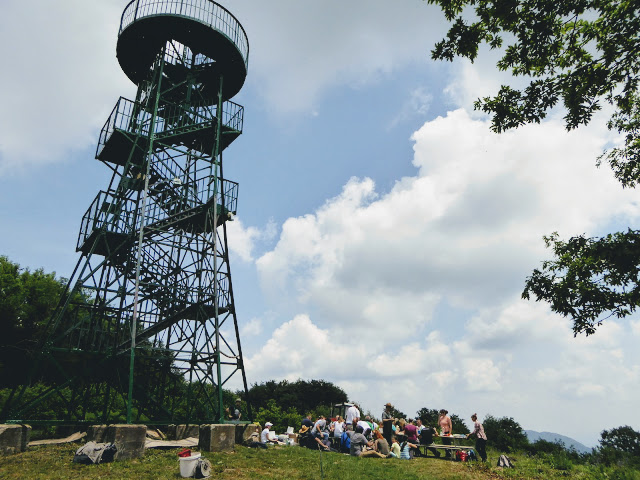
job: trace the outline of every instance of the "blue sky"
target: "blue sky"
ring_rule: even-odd
[[[556,230],[564,237],[638,226],[640,214],[636,191],[622,190],[606,167],[595,168],[597,154],[617,140],[604,127],[606,111],[589,126],[567,134],[562,124],[562,111],[553,112],[547,121],[498,136],[490,132],[487,118],[472,110],[473,99],[494,93],[507,77],[494,69],[495,55],[487,52],[476,62],[434,63],[428,50],[447,30],[441,13],[421,0],[387,1],[228,0],[222,3],[242,22],[250,41],[249,77],[235,101],[245,106],[244,134],[225,152],[225,177],[240,183],[238,215],[229,232],[234,289],[249,382],[321,378],[336,383],[365,408],[379,415],[387,400],[409,415],[421,408],[445,408],[467,419],[473,413],[513,417],[526,429],[557,432],[594,446],[601,430],[628,424],[640,430],[636,409],[640,390],[640,319],[610,320],[591,338],[573,338],[570,322],[551,313],[545,305],[520,300],[525,276],[547,256],[541,237]],[[118,66],[115,50],[120,14],[127,2],[73,0],[20,2],[9,0],[0,19],[0,38],[7,49],[0,89],[0,212],[4,233],[0,252],[23,266],[69,276],[78,258],[74,250],[81,217],[99,190],[108,184],[109,170],[93,158],[100,128],[120,95],[132,97],[135,90]]]

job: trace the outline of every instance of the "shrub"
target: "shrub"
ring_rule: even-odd
[[[497,418],[489,415],[483,420],[483,425],[488,441],[488,445],[502,452],[508,453],[517,450],[526,450],[529,444],[528,439],[522,428],[513,418],[507,417]]]
[[[272,430],[278,433],[282,433],[285,432],[288,426],[293,426],[295,431],[301,425],[302,417],[293,407],[289,407],[285,412],[281,407],[276,404],[275,400],[269,400],[267,403],[267,407],[261,407],[255,417],[255,421],[262,426],[268,421],[273,423]]]

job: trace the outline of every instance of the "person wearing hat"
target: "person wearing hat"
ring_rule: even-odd
[[[298,442],[300,446],[306,448],[315,449],[315,441],[310,433],[310,429],[307,425],[303,425],[299,431],[299,438]]]
[[[329,445],[323,441],[322,432],[318,431],[313,435],[312,432],[305,424],[299,431],[300,436],[299,441],[299,445],[311,449],[322,449],[326,451],[330,451]]]
[[[382,431],[383,436],[387,441],[390,446],[392,442],[391,436],[392,438],[393,432],[393,423],[394,419],[392,413],[392,406],[390,403],[386,403],[384,411],[382,413],[383,433]]]
[[[261,442],[267,444],[271,443],[276,444],[280,443],[277,440],[269,438],[269,434],[270,428],[274,425],[270,422],[266,422],[265,427],[262,431],[261,436]]]
[[[233,420],[239,421],[241,418],[241,413],[240,409],[241,405],[241,400],[239,397],[235,399],[235,406],[233,410],[230,415],[230,419]]]

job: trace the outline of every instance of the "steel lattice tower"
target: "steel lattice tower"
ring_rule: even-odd
[[[249,47],[244,29],[231,13],[211,0],[131,0],[122,14],[116,55],[125,74],[138,86],[135,101],[120,97],[100,133],[95,157],[112,171],[108,189],[99,192],[82,219],[76,250],[82,254],[48,329],[39,360],[34,363],[30,382],[45,378],[50,388],[31,400],[24,397],[25,388],[18,389],[3,408],[6,420],[38,422],[38,405],[43,399],[58,395],[68,422],[102,421],[106,423],[121,420],[112,416],[115,403],[126,401],[128,423],[199,423],[224,422],[222,388],[234,375],[241,375],[245,393],[247,389],[229,265],[226,224],[236,213],[238,184],[223,178],[222,152],[242,133],[244,107],[229,101],[243,86],[247,71]],[[99,404],[102,417],[87,418],[88,407]]]

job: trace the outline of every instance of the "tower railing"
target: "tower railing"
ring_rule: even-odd
[[[136,201],[123,198],[118,198],[113,194],[101,190],[85,213],[82,220],[77,245],[77,251],[82,250],[85,243],[92,233],[103,229],[107,232],[123,236],[129,236],[135,229],[135,217],[137,206]]]
[[[152,199],[146,210],[146,225],[160,225],[172,219],[189,224],[189,215],[193,216],[193,221],[201,223],[200,216],[207,213],[203,208],[210,203],[210,191],[216,190],[222,193],[218,198],[217,213],[220,223],[231,219],[236,213],[238,189],[238,183],[209,176],[187,182],[177,177],[170,181],[164,180],[151,186],[149,192]],[[141,211],[135,200],[123,198],[110,192],[100,191],[83,217],[76,247],[78,251],[86,251],[91,245],[84,245],[94,232],[103,230],[107,233],[116,235],[120,238],[131,236],[140,229]],[[152,228],[147,234],[153,234]],[[212,188],[212,182],[217,182]],[[104,251],[97,251],[99,255]]]
[[[248,56],[249,52],[248,39],[243,27],[233,15],[225,8],[209,0],[133,0],[127,6],[122,15],[119,34],[135,21],[148,17],[167,15],[175,16],[177,15],[198,21],[220,32],[230,39],[236,46],[241,54],[246,67],[248,63]]]
[[[156,118],[154,129],[156,138],[160,139],[191,131],[214,127],[217,116],[217,104],[207,104],[213,100],[186,106],[169,103],[164,105]],[[151,121],[151,114],[144,109],[142,105],[121,96],[101,130],[96,153],[98,159],[115,131],[120,131],[132,136],[146,136],[149,132]],[[222,115],[222,125],[227,130],[231,130],[239,134],[242,132],[244,108],[240,105],[226,100],[223,104]]]

